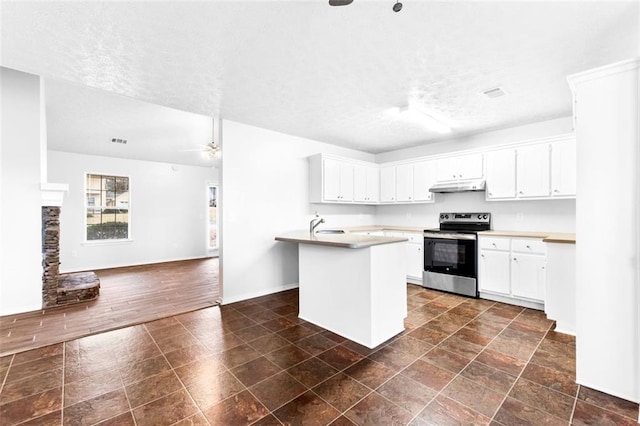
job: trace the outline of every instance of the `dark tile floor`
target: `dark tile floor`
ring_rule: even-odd
[[[298,291],[289,291],[221,307],[214,307],[0,358],[0,422],[4,425],[22,424],[55,425],[172,425],[281,425],[407,425],[489,424],[494,425],[549,424],[637,425],[638,405],[575,384],[575,339],[552,331],[553,324],[541,312],[483,300],[469,299],[408,286],[408,314],[406,331],[373,351],[297,318]]]

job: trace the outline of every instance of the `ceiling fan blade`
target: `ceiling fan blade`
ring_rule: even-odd
[[[352,0],[329,0],[329,5],[332,6],[345,6],[350,4],[354,1]]]

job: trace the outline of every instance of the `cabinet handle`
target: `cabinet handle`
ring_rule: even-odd
[[[519,191],[519,194],[523,195],[525,193],[523,191]]]
[[[413,199],[411,198],[413,197],[409,196],[409,200]]]
[[[531,248],[530,245],[526,245],[526,248],[529,249]]]
[[[490,194],[488,195],[493,196],[493,193],[491,192],[488,193]]]
[[[559,190],[558,189],[554,189],[553,193],[554,192],[555,193],[559,193]]]
[[[515,257],[514,256],[513,261],[516,261],[517,263],[517,258]]]
[[[496,247],[496,243],[492,243],[493,246]]]
[[[481,254],[481,257],[483,258],[486,256],[483,254]]]

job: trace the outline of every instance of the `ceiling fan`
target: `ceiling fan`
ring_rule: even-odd
[[[354,1],[352,0],[329,0],[329,5],[332,6],[345,6],[350,4]],[[396,2],[393,7],[392,10],[395,12],[399,12],[402,8],[403,7],[402,3],[398,0],[396,0]]]
[[[203,157],[209,160],[216,160],[220,159],[221,155],[221,149],[220,145],[215,142],[216,138],[215,137],[215,119],[216,118],[212,117],[212,133],[211,142],[206,144],[202,144],[200,148],[189,149],[181,150],[184,152],[201,152]]]

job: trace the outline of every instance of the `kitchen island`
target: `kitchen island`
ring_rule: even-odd
[[[307,230],[275,237],[277,241],[289,242],[298,244],[299,260],[299,317],[309,322],[370,348],[377,346],[404,330],[404,319],[407,314],[405,253],[403,244],[407,238],[361,235],[348,233],[338,234],[310,234]]]

